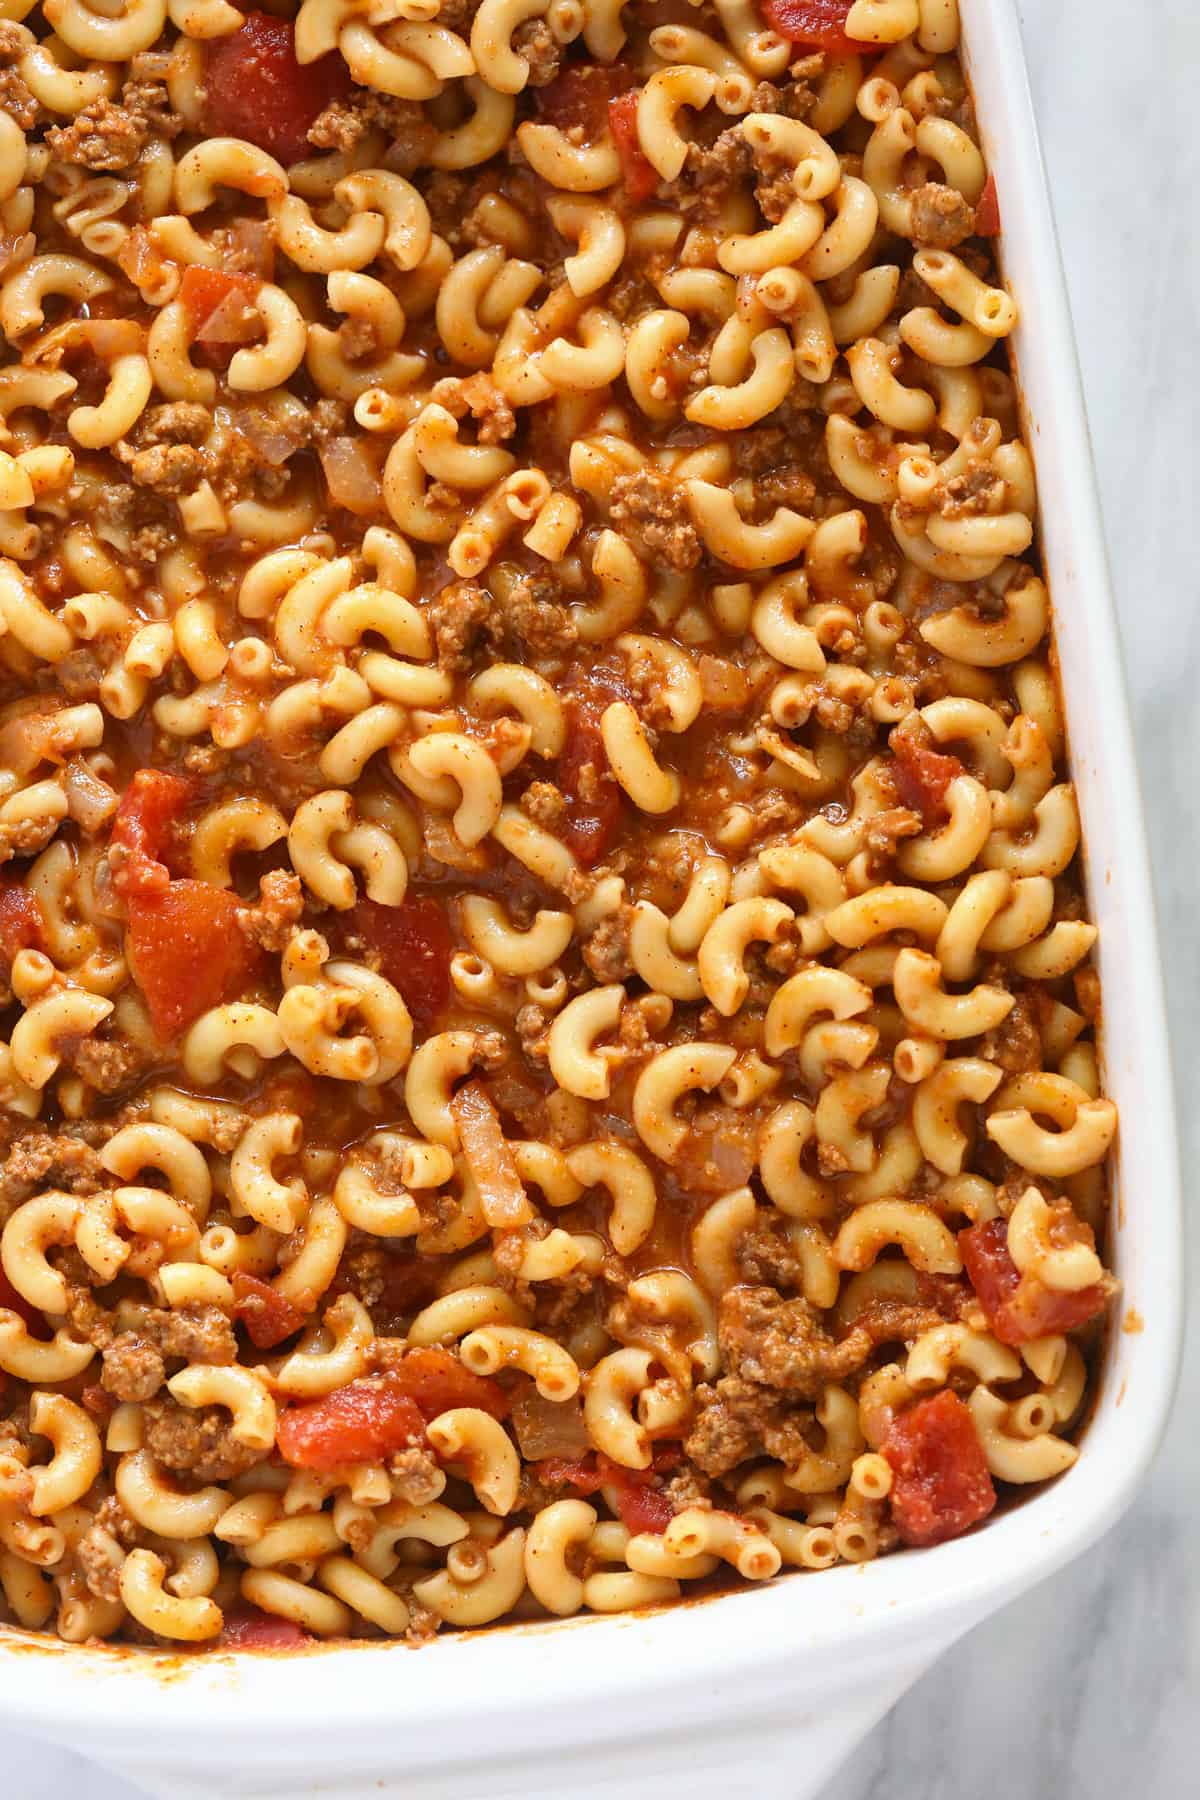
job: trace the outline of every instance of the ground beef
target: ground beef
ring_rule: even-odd
[[[736,472],[742,475],[760,476],[785,464],[794,453],[795,447],[787,432],[780,426],[757,426],[735,434],[730,443]]]
[[[93,1194],[110,1181],[94,1149],[65,1130],[61,1135],[33,1130],[20,1137],[12,1146],[0,1167],[0,1225],[4,1222],[15,1208],[36,1191],[59,1189],[82,1195]]]
[[[519,1008],[515,1016],[514,1024],[523,1056],[536,1067],[544,1065],[548,1062],[548,1030],[550,1015],[540,1006],[530,1003]]]
[[[804,119],[812,109],[815,99],[812,81],[818,80],[824,71],[824,58],[818,53],[791,64],[791,79],[779,85],[764,81],[757,85],[751,96],[750,111],[773,113],[792,118]]]
[[[142,1328],[144,1336],[168,1358],[180,1358],[190,1363],[195,1362],[225,1365],[234,1362],[237,1356],[237,1343],[232,1324],[224,1312],[214,1305],[202,1305],[175,1310],[153,1309],[147,1313]]]
[[[475,16],[479,8],[480,0],[442,0],[437,13],[437,22],[439,26],[465,37],[469,36]]]
[[[647,467],[616,477],[611,490],[609,508],[610,522],[655,569],[687,572],[699,563],[702,552],[701,540],[689,515],[686,497],[680,487],[658,471]]]
[[[444,238],[455,248],[462,243],[464,221],[471,210],[470,197],[471,184],[467,176],[449,171],[436,171],[423,182],[423,191],[435,234]]]
[[[608,983],[625,981],[635,972],[629,949],[630,931],[634,915],[632,907],[624,904],[617,912],[600,921],[583,945],[582,954],[585,962],[598,982]]]
[[[824,1331],[813,1308],[802,1298],[786,1299],[769,1287],[737,1287],[724,1295],[720,1304],[718,1334],[724,1361],[731,1371],[746,1380],[804,1398],[817,1399],[827,1384],[844,1380],[861,1365],[871,1348],[869,1335],[855,1331],[839,1344]]]
[[[797,197],[792,178],[792,167],[775,167],[774,172],[761,174],[756,184],[755,195],[759,209],[765,219],[772,223],[778,223],[784,216]]]
[[[45,138],[56,160],[98,171],[122,170],[134,163],[152,138],[174,138],[182,128],[182,119],[170,106],[167,90],[161,83],[134,78],[126,82],[119,104],[103,97],[81,110],[67,126],[49,128]]]
[[[271,953],[282,953],[304,911],[304,895],[300,878],[291,871],[272,870],[260,878],[260,898],[257,905],[239,908],[236,915],[237,925],[249,940]]]
[[[814,1308],[803,1298],[786,1299],[770,1287],[738,1287],[724,1294],[719,1306],[718,1334],[725,1365],[742,1380],[801,1399],[817,1400],[827,1385],[841,1383],[858,1371],[881,1342],[910,1342],[924,1331],[944,1322],[942,1312],[935,1306],[880,1302],[865,1311],[840,1340],[834,1340],[824,1328]]]
[[[917,245],[947,250],[953,249],[974,233],[974,210],[957,189],[929,181],[913,192],[911,199],[912,239]]]
[[[112,1094],[134,1083],[154,1062],[153,1054],[133,1038],[119,1032],[106,1039],[88,1037],[81,1040],[67,1059],[78,1075],[101,1094]]]
[[[186,1475],[200,1483],[228,1481],[264,1460],[269,1452],[252,1448],[233,1437],[228,1415],[216,1406],[190,1410],[170,1400],[151,1400],[144,1408],[145,1446],[157,1463],[173,1472]]]
[[[742,185],[753,166],[752,153],[740,129],[730,128],[721,133],[712,145],[706,146],[696,142],[689,143],[686,164],[687,173],[698,190],[706,191],[706,198],[713,204]]]
[[[745,1461],[767,1455],[793,1467],[809,1449],[803,1428],[809,1412],[791,1407],[775,1393],[735,1375],[724,1376],[714,1384],[695,1389],[696,1418],[684,1445],[685,1455],[706,1475],[718,1479]]]
[[[160,1351],[133,1332],[120,1333],[103,1353],[101,1382],[104,1388],[119,1402],[143,1402],[153,1397],[165,1381],[165,1362]]]
[[[764,1216],[763,1221],[750,1227],[739,1239],[735,1252],[741,1274],[748,1283],[777,1288],[796,1288],[801,1286],[803,1265],[783,1225]]]
[[[119,1598],[119,1573],[127,1551],[148,1544],[148,1537],[125,1512],[118,1499],[111,1494],[103,1500],[93,1515],[91,1525],[76,1545],[76,1557],[89,1591],[106,1601]]]
[[[476,646],[481,639],[492,603],[490,594],[476,583],[468,581],[456,581],[443,588],[426,603],[424,611],[433,632],[439,668],[451,673],[460,673],[470,668]]]
[[[23,79],[15,68],[7,67],[0,70],[0,110],[8,114],[23,131],[29,132],[38,120],[40,107]]]
[[[534,781],[522,792],[519,803],[522,811],[530,818],[552,832],[556,832],[561,825],[567,808],[566,798],[551,781]]]
[[[196,402],[176,401],[150,407],[140,417],[135,428],[134,439],[139,450],[159,445],[197,445],[203,442],[213,426],[213,415],[209,408]]]
[[[976,462],[939,488],[938,507],[941,516],[950,520],[1002,511],[1004,504],[1004,483],[987,462]]]
[[[563,51],[542,17],[527,18],[512,35],[512,49],[525,60],[528,67],[528,82],[531,87],[538,88],[548,85],[559,72]]]
[[[415,1507],[428,1504],[437,1499],[444,1489],[445,1481],[438,1463],[430,1451],[417,1447],[398,1452],[388,1462],[394,1496],[404,1503]]]
[[[382,129],[392,142],[387,155],[389,167],[401,173],[408,173],[427,162],[437,136],[436,128],[426,117],[419,103],[366,88],[355,88],[349,97],[333,101],[316,119],[308,132],[309,142],[319,149],[352,150],[373,130]]]
[[[696,1469],[683,1467],[664,1484],[663,1490],[677,1512],[692,1507],[708,1508],[713,1504],[711,1482]]]
[[[452,582],[426,603],[425,612],[433,630],[439,666],[453,674],[469,669],[477,653],[488,649],[499,659],[531,662],[562,654],[576,642],[577,632],[568,608],[558,601],[559,585],[549,572],[520,575],[496,596],[470,581]]]
[[[459,420],[469,412],[477,424],[477,439],[480,444],[499,443],[512,436],[516,428],[516,414],[488,371],[480,371],[468,377],[446,377],[435,383],[430,395],[431,400],[446,407]]]
[[[521,575],[504,594],[496,597],[487,629],[489,643],[498,655],[520,662],[534,662],[560,656],[575,645],[578,633],[568,607],[561,603],[561,590],[555,577],[547,570]]]
[[[205,458],[198,448],[185,444],[159,444],[134,453],[127,459],[131,477],[137,485],[150,488],[161,495],[172,497],[191,492],[205,475]]]
[[[870,816],[865,827],[864,840],[868,872],[873,880],[888,878],[900,841],[921,834],[923,823],[920,813],[905,807],[893,807]]]
[[[1043,1068],[1043,1049],[1033,994],[1021,993],[1017,997],[1013,1008],[999,1026],[985,1035],[981,1043],[979,1055],[1011,1075]]]

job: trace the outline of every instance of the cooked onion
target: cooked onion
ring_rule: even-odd
[[[584,1423],[579,1397],[563,1402],[546,1400],[532,1385],[514,1396],[511,1419],[522,1457],[529,1462],[552,1457],[563,1457],[574,1460],[582,1457],[592,1448]]]
[[[528,1223],[534,1215],[509,1147],[504,1138],[496,1109],[479,1083],[472,1081],[464,1085],[453,1097],[452,1110],[459,1129],[464,1155],[479,1192],[481,1207],[488,1225],[493,1228],[509,1228]]]
[[[319,454],[331,498],[335,504],[355,514],[371,515],[383,509],[382,490],[379,472],[363,440],[342,436],[329,439],[321,448]]]

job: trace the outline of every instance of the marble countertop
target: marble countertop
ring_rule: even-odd
[[[1200,183],[1200,140],[1189,112],[1200,58],[1200,9],[1162,4],[1132,13],[1125,0],[1024,0],[1020,8],[1077,329],[1130,683],[1164,942],[1186,1171],[1200,1159],[1200,1113],[1183,1086],[1200,1053],[1200,940],[1195,921],[1195,872],[1200,863],[1200,801],[1194,785],[1200,760],[1200,475],[1198,445],[1200,242],[1195,209]],[[1196,1551],[1195,1497],[1200,1484],[1200,1371],[1195,1354],[1187,1356],[1172,1432],[1139,1505],[1094,1553],[981,1627],[917,1685],[861,1747],[828,1791],[826,1800],[987,1800],[1003,1791],[1025,1800],[1122,1800],[1133,1791],[1160,1800],[1194,1800],[1200,1779],[1200,1555]],[[23,1800],[136,1800],[134,1790],[69,1755],[0,1735],[6,1792]]]

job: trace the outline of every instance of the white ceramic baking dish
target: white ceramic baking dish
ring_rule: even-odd
[[[854,1743],[937,1656],[979,1620],[1090,1547],[1134,1498],[1165,1421],[1177,1363],[1182,1265],[1171,1091],[1150,886],[1116,633],[1067,306],[1012,0],[961,0],[970,73],[1003,212],[1005,269],[1026,320],[1015,342],[1040,482],[1042,542],[1050,576],[1104,982],[1107,1079],[1122,1116],[1114,1247],[1127,1322],[1135,1308],[1144,1328],[1112,1332],[1099,1405],[1076,1466],[1061,1480],[964,1540],[636,1618],[588,1619],[441,1639],[418,1653],[396,1646],[335,1649],[291,1659],[162,1659],[0,1635],[0,1720],[95,1757],[163,1800],[233,1797],[454,1800],[663,1794],[682,1785],[694,1796],[814,1795]]]

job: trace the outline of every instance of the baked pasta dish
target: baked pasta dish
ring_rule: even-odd
[[[432,1634],[504,1620],[615,1612],[954,1538],[1015,1492],[1069,1468],[1114,1282],[1099,1258],[1115,1111],[1098,1083],[1099,1002],[1045,588],[1033,548],[1036,489],[1004,346],[1018,316],[992,255],[1001,214],[960,67],[956,0],[287,0],[264,11],[208,0],[7,0],[0,28],[0,1587],[9,1623],[67,1639],[227,1647]]]

